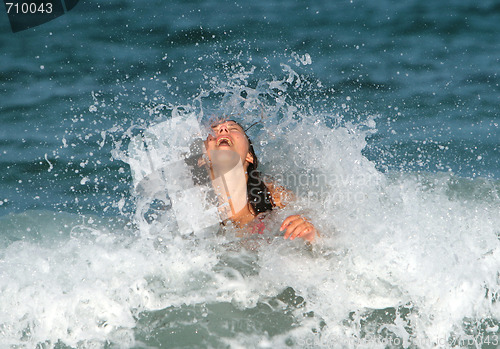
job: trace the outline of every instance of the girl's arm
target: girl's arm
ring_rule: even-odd
[[[293,192],[280,185],[277,185],[272,182],[267,182],[269,183],[265,183],[270,193],[273,206],[280,208],[284,208],[290,202],[295,200],[295,196]]]
[[[291,241],[299,237],[309,242],[313,242],[316,236],[320,236],[317,231],[312,222],[311,222],[305,217],[301,215],[291,215],[284,220],[280,228],[280,231],[285,231],[284,236],[285,239],[290,238]],[[289,203],[295,199],[293,192],[279,185],[275,185],[274,183],[266,183],[270,193],[273,205],[280,208],[284,208]]]

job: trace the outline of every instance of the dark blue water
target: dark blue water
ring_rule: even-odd
[[[292,53],[311,55],[313,63],[300,71],[313,85],[312,91],[294,94],[290,97],[317,109],[328,112],[340,111],[346,119],[362,118],[364,114],[377,114],[379,131],[370,138],[366,154],[381,167],[398,170],[451,171],[467,177],[481,176],[498,178],[498,151],[495,137],[498,130],[499,68],[499,7],[495,2],[449,1],[435,3],[407,2],[318,2],[311,4],[299,2],[254,3],[250,4],[214,1],[161,3],[119,2],[103,3],[84,1],[74,11],[45,25],[15,34],[11,33],[5,15],[1,25],[2,147],[2,184],[0,198],[9,200],[1,208],[4,213],[32,208],[66,204],[72,209],[91,209],[108,196],[122,195],[126,190],[126,175],[116,175],[118,165],[109,162],[109,155],[95,147],[101,131],[148,117],[143,106],[156,97],[167,103],[182,104],[208,86],[208,77],[224,78],[230,66],[237,63],[257,67],[247,83],[252,86],[260,79],[268,79],[281,74],[280,63],[289,62]],[[99,186],[75,186],[74,192],[70,190],[72,181],[91,173],[106,178]],[[72,201],[79,195],[99,198],[93,205],[75,205]],[[90,114],[88,107],[94,103],[91,92],[101,95],[96,99],[107,104]],[[76,174],[80,162],[91,157],[90,164]],[[45,154],[55,167],[49,174]],[[61,148],[63,138],[67,140],[68,148]],[[349,110],[341,110],[344,102]]]
[[[130,193],[132,178],[129,167],[113,152],[125,149],[131,135],[161,119],[168,118],[175,106],[190,106],[199,113],[230,113],[236,111],[228,96],[247,96],[252,91],[262,92],[258,99],[269,117],[277,110],[278,120],[300,120],[292,132],[306,132],[302,126],[317,119],[333,132],[347,131],[362,135],[360,139],[337,141],[343,160],[368,163],[397,187],[405,187],[409,178],[425,178],[409,186],[418,190],[442,186],[443,194],[433,203],[444,208],[443,197],[459,200],[460,207],[479,200],[467,222],[457,229],[466,233],[479,220],[478,231],[494,238],[481,238],[494,250],[498,249],[492,212],[498,212],[499,183],[500,63],[500,4],[496,1],[449,0],[436,2],[356,1],[152,1],[116,0],[103,2],[82,0],[71,12],[46,24],[13,34],[6,15],[0,14],[0,218],[5,221],[0,233],[9,236],[5,244],[24,239],[25,230],[38,230],[37,215],[75,215],[53,226],[50,218],[42,219],[43,225],[66,233],[88,215],[106,220],[129,220],[134,210],[134,199]],[[247,338],[233,337],[234,343],[253,345],[252,333],[261,340],[263,331],[248,313],[252,329],[241,331]],[[432,216],[432,209],[421,217],[420,199],[405,198],[415,207],[408,225],[418,231],[419,221]],[[74,347],[77,342],[49,336],[31,337],[24,327],[25,343],[59,342]],[[495,307],[469,315],[465,308],[462,319],[459,315],[452,326],[460,328],[463,317],[494,318]],[[307,138],[299,137],[294,142],[299,145],[317,137],[325,150],[331,143],[314,131]],[[286,80],[287,90],[279,94],[265,83]],[[394,309],[419,300],[412,294],[391,305]],[[268,168],[273,170],[271,150],[261,150]],[[116,337],[96,337],[97,343],[121,343]],[[288,319],[281,313],[283,326],[271,337],[285,334]],[[277,107],[281,102],[296,109],[288,114]],[[23,336],[6,335],[5,343],[13,344]],[[135,334],[144,340],[154,335],[143,329]],[[324,166],[330,174],[340,169],[331,164]],[[460,214],[447,216],[453,223],[460,222]],[[440,219],[431,217],[430,226],[440,226]],[[37,323],[37,310],[27,317]],[[392,222],[383,229],[397,231]],[[354,311],[371,306],[352,305]],[[290,141],[274,123],[276,132]],[[200,346],[222,344],[208,341]],[[423,330],[423,337],[435,335]],[[277,168],[288,168],[283,161]],[[475,303],[467,297],[464,304]],[[343,168],[349,177],[351,168]],[[441,234],[443,243],[449,236]],[[368,208],[362,214],[370,217]],[[207,333],[220,333],[211,328]]]

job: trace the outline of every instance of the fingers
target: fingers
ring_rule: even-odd
[[[297,219],[302,218],[300,215],[294,215],[287,217],[283,222],[280,228],[280,231],[282,231],[293,221]]]
[[[201,156],[197,161],[197,166],[199,167],[203,167],[201,166],[207,165],[207,163],[208,157],[204,156]]]
[[[298,218],[289,223],[288,227],[286,227],[286,230],[284,236],[285,239],[289,238],[292,240],[305,229],[307,228],[306,224],[302,219]]]
[[[298,237],[302,238],[307,241],[312,242],[314,239],[316,234],[316,230],[313,224],[300,215],[293,215],[286,218],[280,227],[280,231],[286,230],[283,238],[293,240]]]
[[[314,227],[310,227],[305,231],[300,234],[299,237],[309,242],[313,242],[314,241],[316,236],[319,235],[315,228]]]

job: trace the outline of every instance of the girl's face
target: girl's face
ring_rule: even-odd
[[[253,158],[249,151],[249,143],[245,133],[241,126],[233,121],[226,121],[211,127],[214,134],[210,134],[207,139],[205,144],[208,152],[210,153],[210,150],[230,150],[236,152],[240,157],[246,169],[249,163],[253,163]]]

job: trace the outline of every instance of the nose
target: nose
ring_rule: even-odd
[[[223,133],[227,133],[229,132],[228,129],[227,125],[223,124],[221,125],[219,125],[217,132],[219,134]]]

